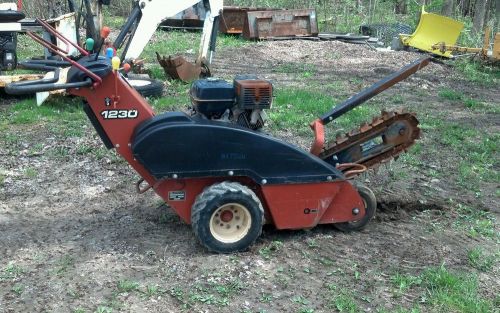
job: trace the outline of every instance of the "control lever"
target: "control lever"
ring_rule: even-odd
[[[85,42],[85,47],[89,53],[92,53],[94,49],[95,42],[93,38],[87,38]]]
[[[96,52],[95,61],[97,61],[99,55],[104,44],[105,38],[106,40],[111,31],[109,27],[105,26],[101,29],[100,37],[101,35],[101,41],[100,41],[98,50]]]

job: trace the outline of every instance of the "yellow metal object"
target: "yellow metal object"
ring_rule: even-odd
[[[121,61],[119,57],[116,56],[112,58],[112,66],[113,70],[118,71],[120,67]]]
[[[492,58],[495,60],[500,60],[500,32],[498,33],[495,34],[495,35],[493,47],[492,54]]]
[[[419,23],[414,33],[411,35],[400,34],[400,38],[404,46],[409,46],[438,55],[450,58],[452,56],[450,51],[441,52],[443,51],[432,49],[434,44],[444,42],[445,45],[454,45],[459,37],[460,33],[464,26],[463,23],[457,21],[450,18],[432,13],[429,13],[425,11],[424,7],[422,7],[422,11]]]
[[[437,50],[442,53],[449,52],[474,53],[478,53],[482,58],[486,59],[490,58],[494,61],[500,60],[500,33],[496,33],[494,37],[493,46],[492,50],[489,50],[490,46],[490,38],[491,30],[488,26],[485,30],[485,34],[484,38],[483,47],[481,48],[462,47],[453,45],[448,45],[443,42],[435,43],[437,44],[432,45],[432,49],[436,51]]]

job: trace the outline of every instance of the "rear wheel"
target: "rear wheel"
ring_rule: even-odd
[[[247,187],[235,182],[223,182],[211,186],[205,189],[196,199],[192,208],[191,217],[192,226],[196,237],[208,250],[220,253],[228,253],[245,250],[260,236],[262,230],[264,211],[260,201],[254,192]]]
[[[360,220],[349,222],[341,223],[337,223],[333,225],[340,230],[346,232],[359,230],[365,227],[375,215],[376,209],[377,204],[375,195],[373,193],[369,188],[362,184],[356,184],[355,186],[358,192],[363,200],[365,207],[365,214]]]

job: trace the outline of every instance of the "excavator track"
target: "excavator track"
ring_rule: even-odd
[[[337,138],[327,143],[318,157],[336,166],[343,164],[342,169],[347,177],[352,177],[364,171],[349,170],[359,165],[367,169],[374,168],[393,159],[397,159],[400,154],[407,151],[415,142],[420,136],[419,122],[416,117],[415,113],[409,113],[402,110],[396,110],[388,112],[383,111],[379,117],[374,117],[371,123],[366,123],[344,135],[337,136]],[[352,164],[347,166],[344,164]]]

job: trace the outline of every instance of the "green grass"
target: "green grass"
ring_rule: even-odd
[[[3,280],[10,279],[14,279],[19,277],[26,272],[25,271],[21,266],[19,266],[12,262],[11,262],[1,271],[0,272],[0,282]]]
[[[486,272],[491,271],[498,259],[499,251],[497,251],[496,255],[486,255],[481,247],[477,247],[468,251],[468,261],[469,265],[481,271]]]
[[[165,293],[165,290],[161,289],[159,286],[155,285],[148,285],[145,288],[144,292],[143,290],[143,296],[146,298],[150,298],[158,296],[160,294]]]
[[[435,139],[443,145],[451,149],[460,159],[455,164],[453,173],[458,173],[458,182],[462,187],[479,192],[478,186],[483,182],[494,182],[500,180],[500,174],[498,170],[498,155],[500,139],[500,134],[485,134],[477,129],[458,123],[448,122],[443,119],[437,118],[429,118],[422,121],[421,128],[440,135]]]
[[[220,272],[211,272],[207,274],[211,279],[206,283],[196,283],[186,286],[176,286],[170,289],[170,295],[178,301],[184,309],[190,308],[197,304],[201,304],[220,307],[228,306],[233,298],[241,293],[246,288],[242,281],[236,278],[221,281],[220,278],[225,277],[226,273]]]
[[[24,34],[20,34],[18,37],[17,52],[18,56],[18,60],[23,61],[27,59],[32,58],[38,56],[44,56],[43,47],[40,45],[34,42],[31,38]],[[16,72],[23,73],[20,70],[16,70]]]
[[[96,313],[111,313],[113,312],[113,308],[106,306],[98,306],[98,307],[95,312]]]
[[[283,245],[283,244],[281,241],[275,240],[260,249],[259,250],[259,254],[265,259],[269,259],[274,255],[279,252]]]
[[[56,122],[60,125],[65,125],[71,123],[74,125],[82,125],[75,122],[84,120],[84,114],[80,104],[80,100],[76,98],[62,97],[57,97],[41,106],[37,106],[35,101],[32,99],[24,99],[11,106],[4,118],[11,124],[31,124],[49,121],[52,122]]]
[[[61,276],[67,273],[70,269],[74,267],[74,258],[68,255],[64,255],[59,261],[58,259],[57,265],[55,270],[55,274]]]
[[[121,293],[127,293],[138,290],[140,286],[138,282],[133,281],[125,279],[124,280],[120,280],[117,284],[118,291]]]
[[[399,292],[405,293],[403,292],[405,292],[413,286],[418,285],[422,283],[422,279],[420,277],[409,275],[402,275],[398,273],[391,277],[391,279],[392,283],[398,288]]]
[[[31,179],[36,178],[38,176],[38,172],[35,168],[29,167],[24,170],[24,176]]]
[[[0,188],[3,187],[4,187],[5,183],[6,176],[3,170],[0,167]]]
[[[466,107],[470,109],[476,109],[483,108],[484,104],[480,101],[476,99],[466,97],[462,92],[453,90],[454,89],[446,88],[442,88],[438,93],[439,97],[449,100],[453,102],[457,102],[462,104]]]
[[[319,92],[313,92],[297,89],[283,89],[276,91],[275,96],[276,96],[273,107],[268,113],[270,118],[269,127],[273,129],[287,130],[300,135],[311,135],[309,124],[330,110],[335,105],[336,101],[329,96]],[[357,127],[364,122],[370,121],[372,117],[379,113],[376,105],[372,104],[360,106],[334,121],[333,125],[334,131],[346,132]]]
[[[340,294],[334,295],[329,304],[329,307],[336,309],[339,312],[343,312],[352,313],[361,312],[361,311],[356,300],[350,295],[345,292],[341,292]]]
[[[492,65],[488,65],[483,63],[479,61],[473,61],[469,59],[465,60],[459,60],[454,63],[455,68],[464,75],[466,79],[476,84],[489,86],[496,85],[497,89],[500,82],[500,68]]]
[[[11,289],[11,291],[15,293],[18,297],[19,296],[24,292],[25,288],[23,285],[19,284],[15,284]]]
[[[488,212],[481,210],[465,205],[459,203],[454,205],[455,209],[456,218],[453,222],[453,226],[457,229],[465,231],[468,235],[472,237],[499,238],[500,234],[496,231],[495,226],[495,216]]]
[[[448,88],[444,88],[439,91],[438,95],[443,98],[454,101],[462,100],[464,97],[463,93]]]
[[[280,64],[273,69],[274,72],[290,74],[303,73],[301,74],[308,73],[315,73],[317,70],[316,65],[312,64],[299,62],[300,63],[290,62]]]
[[[191,54],[195,58],[196,58],[199,48],[201,37],[201,32],[168,31],[160,31],[155,32],[155,35],[145,48],[141,55],[141,58],[145,59],[147,63],[156,63],[156,52],[162,56],[166,56],[179,54],[183,55],[187,53]],[[252,42],[245,41],[238,37],[227,35],[219,35],[217,39],[216,51],[228,47],[239,47],[250,44]],[[189,61],[194,62],[194,59]]]
[[[492,312],[494,305],[492,301],[481,296],[478,290],[478,277],[472,274],[462,272],[450,271],[443,265],[439,267],[427,269],[418,276],[408,275],[397,275],[398,278],[392,280],[395,287],[400,288],[403,281],[404,283],[404,292],[416,292],[420,294],[420,302],[426,308],[422,311],[455,312],[471,313]]]

